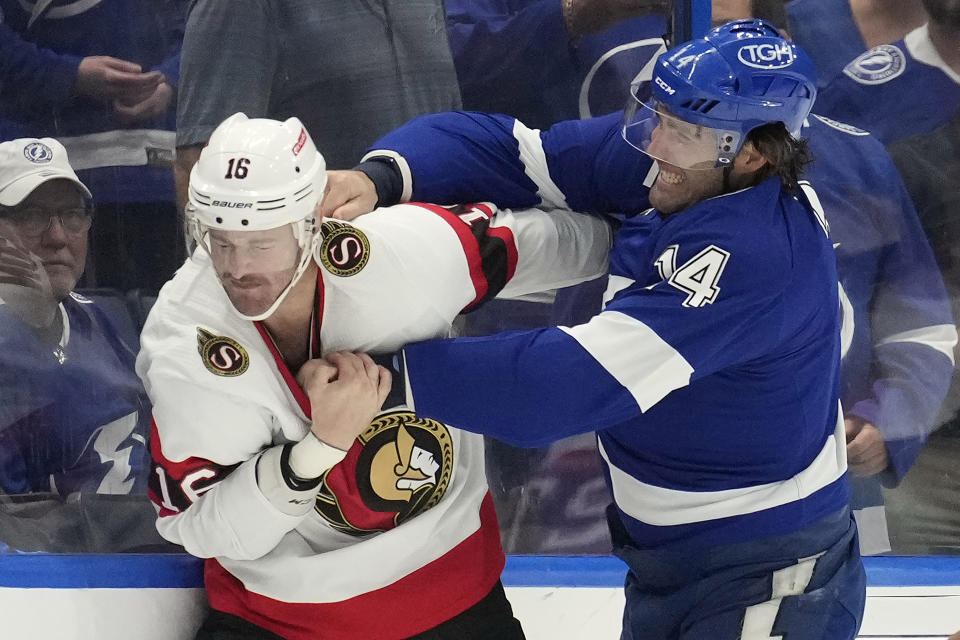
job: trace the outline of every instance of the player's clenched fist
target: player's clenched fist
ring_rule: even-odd
[[[341,351],[329,354],[323,360],[317,359],[307,361],[297,374],[297,380],[311,402],[312,422],[311,430],[317,438],[330,445],[344,450],[349,449],[354,439],[367,427],[381,407],[390,391],[392,379],[390,372],[373,362],[369,356]]]

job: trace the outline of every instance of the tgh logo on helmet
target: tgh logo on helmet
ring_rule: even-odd
[[[789,66],[795,61],[795,55],[792,47],[789,43],[771,44],[749,44],[740,48],[737,55],[738,59],[745,65],[759,69],[781,69]]]

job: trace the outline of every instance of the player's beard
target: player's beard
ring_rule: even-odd
[[[722,194],[724,184],[722,168],[702,170],[684,170],[659,161],[660,172],[650,191],[649,198],[650,203],[662,216],[668,216],[687,208],[701,201]]]
[[[296,266],[290,269],[275,273],[246,275],[239,279],[234,279],[228,274],[221,275],[221,282],[232,304],[239,313],[246,316],[256,316],[266,312],[291,281],[296,271]]]

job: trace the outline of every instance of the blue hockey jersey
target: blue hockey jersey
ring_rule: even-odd
[[[758,186],[702,202],[665,220],[652,213],[627,220],[619,233],[612,252],[605,311],[584,325],[408,346],[404,351],[409,397],[418,413],[520,445],[536,445],[585,431],[597,431],[615,502],[636,545],[707,546],[796,531],[847,504],[846,461],[838,395],[840,348],[838,295],[834,255],[821,216],[802,200],[784,193],[777,178]]]
[[[831,236],[837,246],[838,272],[848,298],[854,330],[847,338],[843,369],[843,403],[846,413],[872,422],[885,434],[892,463],[883,480],[895,485],[909,468],[932,428],[949,381],[956,334],[944,288],[916,213],[887,154],[877,140],[859,129],[820,117],[811,117],[804,131],[816,159],[805,174],[815,188],[832,227]],[[477,199],[483,194],[505,207],[517,200],[525,204],[564,202],[580,210],[636,214],[648,208],[645,180],[651,175],[650,159],[622,142],[618,115],[559,124],[542,133],[533,131],[507,117],[451,113],[423,117],[384,137],[377,145],[403,157],[415,179],[410,187],[415,198],[441,201],[445,198]],[[853,507],[860,509],[882,505],[879,477],[854,480]],[[887,534],[882,516],[871,517],[878,542],[864,550],[883,551]]]
[[[886,145],[930,131],[947,123],[960,104],[960,77],[941,57],[930,40],[928,27],[925,25],[909,33],[902,41],[873,48],[851,62],[818,96],[815,110],[819,113],[870,131]]]
[[[52,345],[42,341],[4,305],[0,303],[0,434],[0,489],[7,494],[50,492],[65,496],[75,492],[117,494],[145,492],[149,461],[146,445],[150,413],[146,395],[134,371],[134,353],[116,337],[116,332],[94,302],[73,293],[60,306],[65,328],[59,343]]]

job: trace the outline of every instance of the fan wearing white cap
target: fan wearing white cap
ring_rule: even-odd
[[[84,269],[91,221],[90,193],[71,168],[64,148],[57,140],[28,138],[0,143],[0,389],[3,395],[0,409],[0,493],[107,494],[144,494],[149,460],[145,445],[151,419],[145,393],[134,371],[134,355],[96,303],[72,291]],[[22,550],[84,551],[89,541],[50,534],[49,525],[39,534],[32,523],[24,521],[0,534],[8,545]],[[111,521],[92,520],[84,524],[98,529],[97,539],[116,549],[127,548],[133,534],[127,525],[119,536]],[[67,523],[75,514],[62,516]]]
[[[412,203],[379,209],[351,223],[313,218],[326,182],[325,163],[299,120],[251,119],[237,113],[215,129],[191,173],[187,214],[198,249],[160,293],[143,330],[137,368],[154,406],[152,498],[159,511],[157,527],[161,535],[207,561],[206,588],[212,611],[198,637],[227,637],[226,630],[243,630],[249,637],[407,639],[444,625],[447,636],[465,640],[518,640],[523,637],[498,579],[505,559],[484,471],[484,438],[416,417],[390,389],[390,372],[354,350],[386,357],[405,343],[448,334],[456,315],[497,295],[515,296],[569,285],[604,274],[613,233],[605,220],[567,211],[503,211],[485,203],[446,208]]]
[[[4,284],[0,297],[19,312],[25,321],[36,326],[46,326],[59,318],[53,311],[57,304],[68,296],[83,272],[88,246],[87,232],[92,222],[91,195],[70,166],[65,149],[58,141],[50,138],[25,138],[0,143],[0,283]]]

